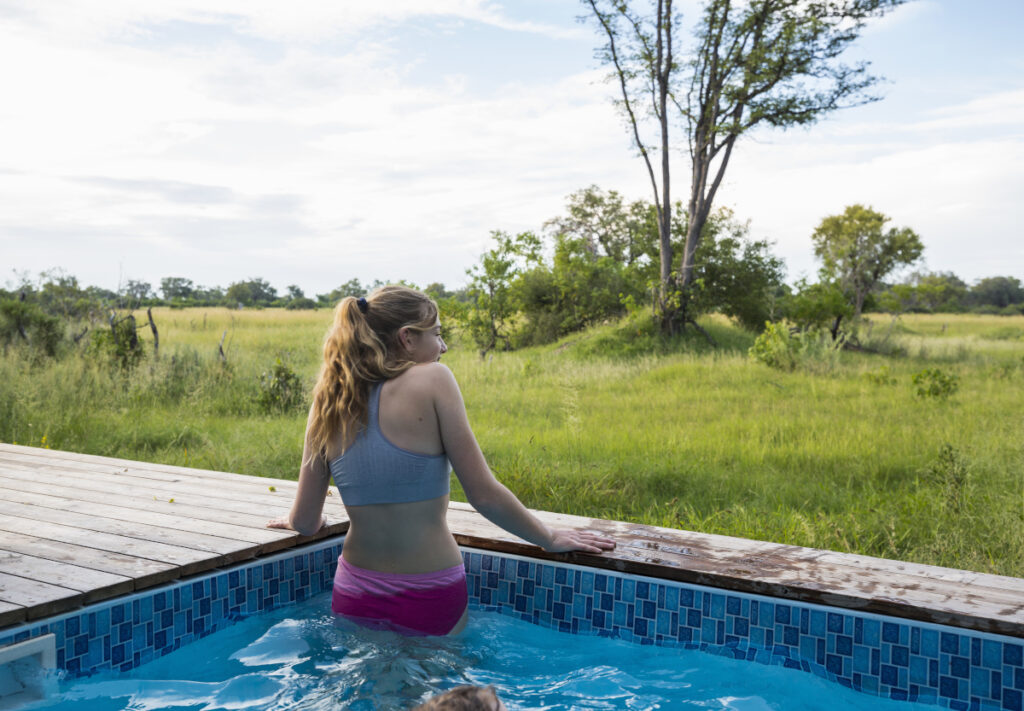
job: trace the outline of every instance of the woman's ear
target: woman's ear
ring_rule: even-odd
[[[411,351],[412,347],[410,335],[410,329],[407,327],[401,327],[397,333],[400,345],[406,350]]]

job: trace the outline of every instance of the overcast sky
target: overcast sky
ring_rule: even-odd
[[[576,0],[391,0],[387,3],[259,0],[0,0],[0,282],[60,266],[83,282],[113,289],[126,280],[182,276],[208,287],[261,276],[280,289],[295,283],[312,296],[353,278],[463,284],[467,269],[489,245],[490,230],[539,230],[544,221],[562,213],[567,194],[593,183],[631,198],[651,199],[645,169],[610,101],[614,91],[592,53],[600,40],[593,27],[575,21],[585,8]],[[871,26],[851,52],[885,77],[882,102],[840,112],[809,129],[758,132],[739,143],[718,201],[751,223],[751,236],[773,240],[791,279],[815,273],[809,234],[822,218],[860,201],[922,235],[927,269],[953,271],[968,281],[999,274],[1024,278],[1024,42],[1024,3],[1019,0],[917,0]],[[683,198],[688,167],[683,153],[675,159],[676,195]],[[681,3],[686,21],[695,19],[696,0]]]

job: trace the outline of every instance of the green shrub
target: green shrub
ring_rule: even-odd
[[[831,371],[838,362],[838,355],[844,341],[840,339],[833,341],[829,333],[819,330],[805,330],[793,332],[783,323],[767,323],[763,333],[758,336],[748,353],[752,359],[774,368],[786,371],[801,369],[823,372]]]
[[[258,379],[259,390],[256,401],[261,410],[268,413],[280,413],[294,411],[301,405],[304,395],[304,390],[301,379],[288,365],[278,358],[271,369],[263,372]]]
[[[108,359],[123,370],[131,370],[144,358],[144,351],[142,341],[138,338],[135,318],[131,315],[119,319],[112,316],[109,323],[110,327],[96,330],[91,333],[90,348],[93,354]]]
[[[957,449],[947,443],[942,445],[938,457],[931,465],[929,469],[930,478],[941,487],[945,495],[944,502],[945,506],[958,512],[964,509],[970,493],[970,470],[966,461]]]
[[[26,344],[37,352],[50,356],[55,356],[65,329],[58,318],[47,314],[36,304],[14,299],[0,300],[0,341],[5,345],[20,341]]]
[[[959,376],[955,374],[946,372],[938,368],[927,368],[912,376],[912,381],[917,396],[923,398],[932,398],[940,400],[945,400],[957,392],[959,388]]]

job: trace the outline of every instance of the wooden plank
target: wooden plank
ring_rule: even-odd
[[[636,525],[535,512],[549,525],[600,530],[616,539],[619,547],[611,554],[593,555],[583,553],[549,554],[521,541],[470,512],[456,508],[449,511],[449,525],[460,544],[493,550],[726,589],[817,603],[1024,637],[1024,598],[1012,590],[986,589],[983,595],[973,593],[974,588],[919,576],[905,576],[904,580],[865,575],[857,566],[815,565],[811,570],[780,554],[796,547],[753,542],[749,549],[759,553],[738,567],[730,557],[736,554],[706,548],[705,535]],[[643,536],[647,528],[663,544],[654,549]]]
[[[859,565],[862,569],[883,575],[895,573],[916,575],[969,585],[988,587],[996,589],[1014,590],[1024,594],[1024,578],[1020,578],[947,568],[903,561],[877,558],[855,554],[835,552],[826,550],[816,559],[828,562]]]
[[[25,518],[0,514],[0,530],[21,534],[29,530],[34,535],[51,541],[68,543],[110,552],[117,552],[171,564],[178,567],[169,569],[166,580],[197,573],[218,566],[223,557],[204,551],[119,535],[96,532],[59,524],[48,523]]]
[[[128,577],[94,570],[74,565],[9,551],[0,551],[0,573],[22,577],[42,583],[55,585],[84,593],[83,603],[87,603],[130,592],[134,589],[133,580]]]
[[[259,526],[250,525],[246,526],[160,512],[155,509],[166,502],[147,501],[144,507],[135,508],[128,506],[99,503],[92,501],[83,501],[61,496],[39,494],[0,487],[0,502],[10,502],[67,512],[79,513],[98,518],[142,524],[148,527],[159,527],[198,534],[203,534],[234,541],[259,544],[279,540],[282,536],[281,531],[265,528],[266,519],[262,519]],[[166,503],[166,510],[179,511],[174,504]]]
[[[294,499],[295,491],[271,491],[267,489],[252,491],[223,490],[208,483],[194,482],[176,482],[139,479],[126,474],[111,474],[53,469],[42,472],[0,466],[0,476],[36,484],[43,483],[67,483],[71,489],[80,484],[86,487],[131,487],[144,496],[166,501],[173,497],[176,502],[188,496],[193,500],[209,507],[254,512],[263,512],[273,515],[289,509]],[[337,511],[343,510],[334,495],[327,498],[327,508]]]
[[[38,457],[47,461],[60,460],[71,462],[83,462],[110,465],[116,467],[128,467],[139,470],[151,470],[199,477],[205,480],[219,479],[225,481],[248,482],[269,480],[295,484],[297,479],[272,475],[253,475],[145,461],[119,458],[107,456],[0,443],[0,456],[7,454],[15,454]],[[297,478],[299,464],[296,464],[295,473]]]
[[[293,497],[298,482],[286,480],[264,479],[251,476],[247,482],[229,481],[204,481],[201,477],[191,476],[154,469],[143,469],[70,461],[46,461],[39,458],[8,454],[0,454],[0,470],[13,469],[37,473],[33,480],[51,480],[58,475],[73,479],[83,475],[96,474],[116,475],[121,478],[127,477],[141,485],[159,486],[163,488],[183,487],[187,490],[214,492],[222,496],[246,496],[253,500],[259,501]],[[269,491],[272,486],[277,491]]]
[[[207,519],[242,525],[248,520],[255,521],[260,519],[265,523],[267,519],[284,515],[292,505],[294,492],[281,496],[275,496],[268,504],[267,500],[247,501],[228,494],[220,496],[208,490],[200,494],[182,494],[177,487],[172,490],[177,494],[170,497],[171,491],[158,490],[148,486],[136,484],[122,476],[90,474],[86,476],[76,476],[72,487],[65,480],[52,477],[41,480],[36,472],[30,472],[0,467],[0,487],[29,492],[54,495],[71,495],[68,489],[73,489],[73,497],[85,501],[110,502],[112,493],[120,498],[166,503],[169,498],[175,498],[173,503],[196,508],[195,515],[203,514]],[[339,497],[332,492],[325,500],[325,512],[329,518],[347,520],[347,515]]]
[[[199,481],[216,481],[219,486],[258,487],[265,481],[284,486],[297,486],[297,479],[288,479],[277,477],[263,477],[184,467],[174,465],[108,458],[82,454],[66,453],[56,456],[50,456],[52,450],[38,449],[26,451],[12,451],[9,445],[0,445],[0,461],[26,464],[32,466],[59,466],[69,469],[88,469],[111,472],[126,472],[138,477],[157,478],[193,479]]]
[[[176,566],[172,564],[134,556],[118,552],[96,549],[65,542],[54,541],[4,530],[0,536],[0,550],[31,555],[53,561],[72,564],[78,566],[130,578],[135,586],[143,588],[166,581],[175,575]]]
[[[21,605],[0,601],[0,629],[24,622],[27,616],[25,607]]]
[[[89,536],[89,532],[100,532],[165,543],[205,551],[223,556],[226,562],[253,557],[258,549],[256,545],[216,536],[163,527],[135,524],[130,522],[90,515],[0,500],[0,513],[32,520],[61,524],[75,527],[83,531],[83,537]]]
[[[959,594],[963,592],[960,584],[988,588],[997,594],[1024,590],[1024,580],[1020,579],[829,551],[718,535],[607,521],[536,511],[535,514],[551,526],[600,529],[623,541],[622,545],[648,551],[648,557],[654,560],[663,556],[672,566],[693,558],[719,560],[731,566],[742,565],[773,570],[799,563],[827,564],[860,576],[867,571],[904,582],[908,585],[935,584],[939,581],[958,584],[947,588]],[[450,508],[461,511],[474,511],[468,504],[453,502]]]
[[[67,588],[0,572],[0,601],[19,605],[25,608],[26,618],[30,620],[57,614],[80,605],[85,597],[81,592]]]
[[[680,546],[666,541],[665,533],[648,527],[633,527],[623,534],[624,546],[633,549],[634,557],[643,560],[661,557],[676,564],[685,564],[689,561],[700,561],[719,566],[723,573],[761,577],[780,581],[808,577],[835,585],[856,585],[861,588],[875,579],[881,584],[932,591],[945,597],[963,595],[964,586],[957,571],[939,568],[929,571],[926,566],[903,572],[892,569],[884,559],[873,559],[876,575],[872,576],[862,560],[850,560],[843,556],[820,550],[779,544],[763,544],[756,549],[743,550],[744,539],[733,539],[741,544],[724,545],[722,541],[711,542],[705,534],[672,531],[677,540],[686,542],[686,550],[680,553]],[[971,587],[976,590],[984,588],[993,599],[1010,602],[1020,595],[1008,585],[999,585],[999,576],[989,576],[986,580],[992,587],[986,587],[975,581]]]
[[[60,498],[73,494],[74,500],[102,504],[115,502],[119,505],[135,509],[160,511],[215,522],[258,528],[263,527],[269,518],[285,514],[288,509],[281,507],[259,513],[243,512],[190,504],[186,497],[176,498],[173,504],[165,499],[157,499],[148,492],[143,493],[136,487],[111,485],[87,486],[80,480],[72,487],[21,480],[5,476],[0,471],[0,488],[23,494],[27,493]],[[2,494],[9,500],[20,500],[10,494]],[[252,505],[250,509],[257,509],[256,505]],[[199,497],[188,497],[195,500]]]

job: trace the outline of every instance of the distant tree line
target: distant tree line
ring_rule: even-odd
[[[1024,284],[1017,278],[1004,276],[982,278],[972,286],[951,272],[921,272],[912,273],[906,280],[886,287],[878,296],[876,303],[879,310],[894,312],[927,313],[946,313],[969,312],[989,314],[1012,315],[1024,314]]]
[[[434,282],[423,289],[439,302],[444,328],[460,327],[483,353],[551,342],[570,333],[632,313],[660,323],[664,295],[660,285],[661,255],[659,212],[654,204],[640,200],[628,202],[618,193],[591,186],[569,195],[564,214],[547,220],[538,232],[492,232],[493,245],[468,272],[468,284],[454,291]],[[801,278],[793,287],[784,282],[784,264],[767,241],[751,239],[749,226],[724,207],[713,212],[706,221],[693,266],[695,275],[686,310],[691,315],[722,312],[750,331],[761,332],[769,322],[785,322],[799,330],[827,329],[837,341],[864,311],[909,312],[973,312],[1010,315],[1024,313],[1024,284],[1010,275],[985,278],[970,285],[951,272],[913,272],[905,279],[893,282],[892,275],[920,261],[924,247],[919,237],[908,227],[887,227],[888,217],[862,205],[849,205],[842,214],[825,217],[810,238],[821,265],[816,282]],[[136,347],[126,332],[138,328],[131,311],[152,306],[310,309],[334,306],[342,297],[364,295],[386,282],[350,279],[329,292],[309,297],[295,284],[280,293],[263,277],[237,281],[225,288],[198,286],[185,277],[164,277],[156,289],[146,281],[128,280],[117,292],[80,284],[76,277],[55,269],[41,273],[36,281],[23,274],[13,288],[0,289],[0,345],[31,343],[36,351],[52,355],[63,340],[78,342],[90,328],[101,326],[126,354]],[[677,202],[672,212],[672,248],[680,262],[689,226],[686,210]]]
[[[379,280],[363,283],[356,277],[330,291],[311,298],[297,285],[289,285],[282,294],[264,278],[253,278],[231,283],[227,288],[201,286],[184,277],[163,277],[156,288],[149,282],[129,279],[118,291],[80,284],[77,278],[58,269],[52,269],[41,273],[36,281],[22,274],[18,283],[10,288],[0,288],[0,301],[21,301],[37,306],[45,313],[61,318],[75,320],[95,317],[111,310],[130,310],[155,306],[168,306],[174,308],[201,307],[310,309],[333,308],[340,299],[348,295],[361,296],[388,282]],[[461,293],[447,290],[442,283],[432,283],[424,289],[437,298],[466,297],[465,288]]]

